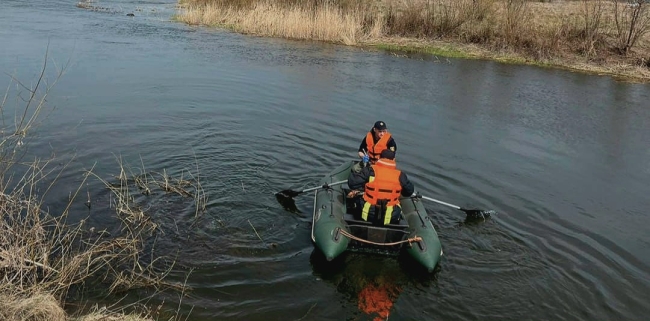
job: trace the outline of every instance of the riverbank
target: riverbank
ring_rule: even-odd
[[[263,0],[179,0],[180,7],[176,20],[191,24],[227,28],[241,33],[301,40],[313,40],[408,53],[425,53],[443,57],[498,60],[502,62],[552,67],[611,76],[627,81],[650,82],[650,4],[639,0],[635,7],[623,2],[594,0],[545,2],[480,0],[421,0],[417,1],[385,0],[380,1],[358,0],[337,1],[319,0],[306,1],[288,0],[271,1]]]

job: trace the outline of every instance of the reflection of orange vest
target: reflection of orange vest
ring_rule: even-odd
[[[366,144],[368,149],[368,153],[370,160],[373,164],[378,160],[380,155],[383,150],[388,149],[388,143],[391,137],[390,133],[386,132],[382,138],[375,144],[373,134],[371,130],[366,136]]]
[[[386,159],[380,159],[372,168],[374,171],[374,177],[370,176],[370,181],[365,185],[364,200],[372,205],[376,205],[378,200],[383,199],[388,200],[387,206],[393,206],[399,204],[399,199],[401,192],[401,185],[399,179],[401,171],[396,169],[395,161]]]

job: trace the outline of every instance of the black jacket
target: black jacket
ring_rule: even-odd
[[[348,179],[348,185],[350,189],[357,190],[364,190],[365,185],[369,180],[370,176],[374,176],[375,175],[374,171],[370,165],[363,168],[360,172],[356,173],[353,171],[350,175]],[[402,170],[399,179],[402,190],[401,195],[405,197],[411,196],[414,192],[414,185],[410,181],[405,173]]]

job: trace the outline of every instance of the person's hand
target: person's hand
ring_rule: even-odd
[[[363,164],[364,163],[368,163],[369,161],[369,157],[368,155],[364,155],[362,159]]]
[[[358,190],[351,190],[347,195],[348,198],[352,198],[356,196],[359,192]]]

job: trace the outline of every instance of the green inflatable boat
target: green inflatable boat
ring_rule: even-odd
[[[355,202],[347,197],[347,184],[340,183],[347,180],[355,161],[348,161],[340,166],[324,177],[321,182],[325,187],[316,190],[314,196],[314,207],[311,236],[315,247],[323,253],[328,261],[332,260],[347,250],[355,250],[388,254],[395,254],[405,251],[431,273],[436,267],[443,253],[437,233],[425,209],[421,198],[402,197],[400,201],[402,209],[402,217],[399,224],[391,224],[378,226],[366,221],[355,219]]]

